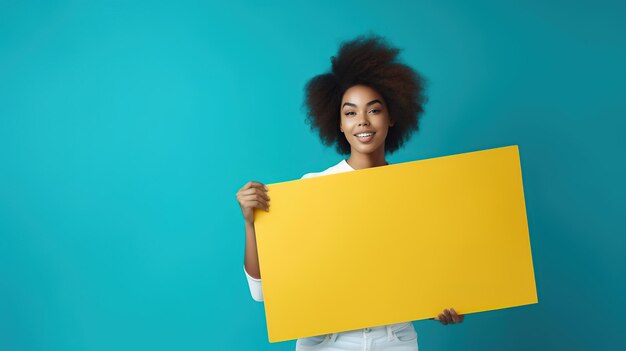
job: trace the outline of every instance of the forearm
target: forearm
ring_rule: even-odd
[[[257,249],[255,228],[253,223],[245,223],[245,233],[246,237],[245,242],[244,265],[247,273],[251,276],[256,279],[260,279],[260,272]]]

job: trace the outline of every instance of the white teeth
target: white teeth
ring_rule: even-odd
[[[373,135],[373,133],[360,133],[355,135],[358,137],[367,137]]]

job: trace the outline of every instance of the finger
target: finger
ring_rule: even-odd
[[[263,191],[267,191],[266,192],[270,189],[263,183],[259,182],[252,182],[251,186],[255,188],[257,188]]]
[[[259,196],[264,198],[269,201],[269,195],[264,191],[258,188],[248,188],[250,189],[242,190],[237,193],[237,197],[245,196],[254,194],[259,195]]]
[[[447,309],[444,310],[444,314],[446,317],[446,319],[448,323],[452,323],[453,321],[450,311]]]
[[[240,202],[243,203],[247,201],[258,201],[264,204],[265,205],[269,206],[269,201],[262,197],[257,194],[251,194],[249,195],[245,195],[240,197]]]
[[[254,200],[248,200],[244,202],[243,206],[246,208],[257,208],[265,210],[269,210],[269,206],[265,203],[264,203],[262,199],[258,199]]]
[[[453,323],[460,323],[460,318],[456,311],[455,312],[454,308],[451,308],[450,311]]]
[[[263,183],[255,181],[250,181],[244,185],[240,190],[243,190],[251,188],[258,188],[264,190],[268,189],[267,188]]]
[[[439,314],[438,316],[438,320],[444,325],[447,325],[448,324],[446,320],[446,318],[443,314]]]
[[[260,189],[265,191],[268,188],[262,183],[250,181],[249,181],[242,188],[237,191],[238,193],[249,189]]]
[[[269,203],[264,199],[255,195],[251,195],[245,199],[243,200],[245,201],[249,201],[256,202],[260,204],[265,207],[269,207]]]
[[[252,197],[257,197],[262,198],[268,201],[270,200],[269,196],[264,192],[263,191],[256,188],[249,188],[251,189],[244,190],[237,194],[237,196],[236,196],[238,200],[246,199]]]

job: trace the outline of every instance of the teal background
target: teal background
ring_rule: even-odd
[[[234,193],[250,178],[269,183],[299,178],[304,173],[323,170],[341,159],[333,150],[322,145],[304,122],[303,87],[308,79],[329,69],[329,59],[342,41],[370,31],[383,35],[403,49],[402,59],[420,71],[429,81],[427,109],[418,134],[401,150],[388,159],[395,163],[516,144],[520,147],[539,304],[468,315],[464,324],[445,327],[433,321],[415,321],[421,350],[583,350],[624,346],[626,279],[624,214],[625,207],[626,55],[626,4],[622,1],[374,1],[244,2],[8,1],[0,1],[0,350],[293,350],[294,341],[268,344],[262,303],[252,301],[242,270],[244,241],[243,223]]]

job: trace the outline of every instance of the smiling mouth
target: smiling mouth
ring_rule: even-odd
[[[375,132],[368,132],[366,133],[359,133],[355,134],[355,135],[359,141],[363,143],[367,143],[374,139],[373,138],[375,134]]]

